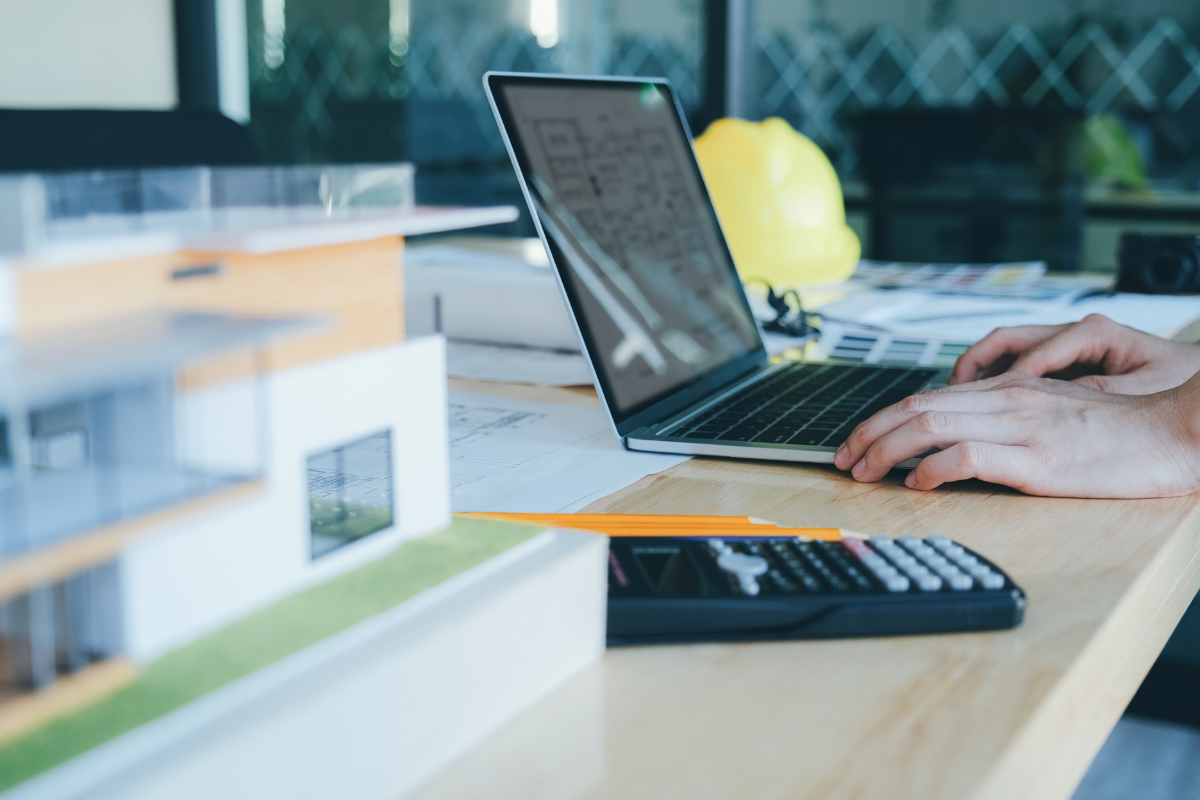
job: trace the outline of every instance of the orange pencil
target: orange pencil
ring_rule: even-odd
[[[841,530],[837,528],[784,527],[768,522],[757,522],[748,517],[693,515],[591,514],[564,514],[489,512],[467,512],[457,516],[542,524],[596,532],[612,536],[718,536],[727,537],[796,536],[835,541],[841,539]]]

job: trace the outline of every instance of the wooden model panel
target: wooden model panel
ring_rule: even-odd
[[[400,342],[404,339],[403,292],[400,264],[402,237],[391,236],[367,241],[260,255],[190,252],[159,255],[71,267],[22,269],[18,274],[19,335],[31,336],[138,312],[165,308],[259,316],[325,316],[330,324],[315,333],[288,338],[266,348],[259,365],[266,371],[284,369]],[[218,359],[205,367],[206,376],[241,370],[222,370]],[[211,378],[203,381],[183,381],[187,384],[213,382]],[[195,267],[216,266],[210,273]]]
[[[266,349],[262,365],[265,371],[284,369],[401,342],[404,337],[403,290],[400,266],[401,237],[388,237],[364,242],[261,255],[183,253],[192,264],[219,262],[224,267],[220,275],[198,277],[176,282],[173,307],[191,310],[212,310],[252,316],[329,316],[329,326],[312,334],[292,337]]]
[[[168,307],[172,288],[172,272],[180,266],[179,254],[163,253],[81,266],[23,268],[16,271],[17,285],[18,335],[27,337],[98,322],[115,317]]]

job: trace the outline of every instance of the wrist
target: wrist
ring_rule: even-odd
[[[1179,386],[1156,395],[1165,405],[1165,419],[1161,420],[1165,434],[1171,439],[1165,443],[1168,452],[1174,451],[1182,472],[1180,476],[1188,481],[1193,491],[1200,490],[1200,372]]]

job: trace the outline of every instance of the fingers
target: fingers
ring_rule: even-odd
[[[933,450],[945,450],[967,441],[1007,445],[1017,444],[1022,440],[1023,432],[1015,429],[1012,419],[1006,415],[991,413],[974,413],[926,411],[875,441],[851,471],[855,479],[865,483],[879,480],[898,464]]]
[[[965,441],[927,457],[906,477],[905,484],[910,488],[921,490],[931,490],[947,482],[976,478],[981,480],[1010,486],[1025,492],[1038,468],[1033,452],[1025,447],[974,441]]]
[[[1115,343],[1117,324],[1100,315],[1091,315],[1080,322],[1066,326],[1046,339],[1032,346],[1018,357],[1010,368],[1039,376],[1061,371],[1078,364],[1096,365],[1102,362]]]
[[[974,381],[983,373],[984,378],[1004,371],[999,365],[1058,332],[1063,326],[1019,326],[996,329],[967,350],[956,362],[947,383],[953,385]]]
[[[915,394],[902,401],[880,411],[857,426],[835,454],[834,463],[839,469],[849,469],[857,464],[874,442],[920,414],[931,411],[989,413],[1011,405],[1011,399],[992,390],[1028,380],[1028,376],[1016,373],[1009,373],[996,378]]]

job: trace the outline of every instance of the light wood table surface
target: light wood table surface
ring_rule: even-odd
[[[609,650],[604,659],[506,728],[417,796],[425,800],[456,798],[666,799],[753,798],[930,800],[1068,798],[1200,586],[1200,495],[1160,500],[1122,501],[1033,498],[977,481],[921,493],[905,489],[898,472],[876,485],[860,485],[830,467],[695,458],[652,476],[591,505],[587,511],[753,515],[792,525],[834,526],[887,535],[942,533],[978,550],[1001,565],[1026,592],[1030,601],[1023,626],[1004,632],[856,640],[650,647]],[[586,393],[504,386],[494,391],[527,399],[595,403]],[[488,385],[453,382],[456,389],[487,390]]]

